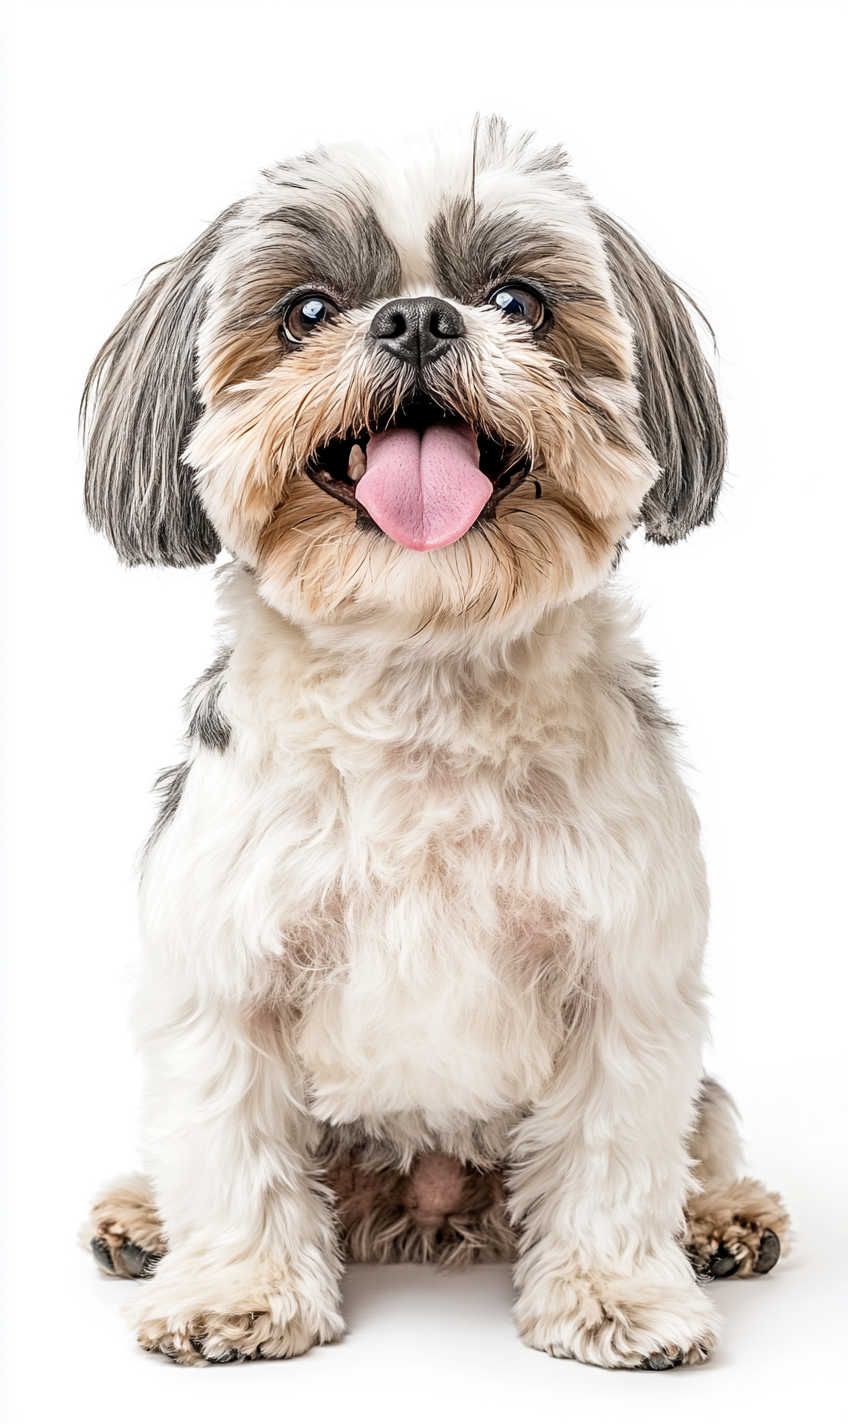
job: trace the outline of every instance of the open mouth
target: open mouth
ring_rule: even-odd
[[[369,434],[351,431],[318,450],[306,468],[311,479],[329,494],[357,510],[360,518],[407,548],[422,550],[442,548],[462,537],[478,520],[493,517],[498,502],[530,474],[530,461],[514,449],[486,433],[479,433],[455,414],[425,396],[415,396]]]

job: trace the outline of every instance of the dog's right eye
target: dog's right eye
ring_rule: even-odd
[[[324,294],[312,293],[295,301],[286,311],[281,327],[281,332],[293,343],[301,343],[320,325],[339,315],[339,308]]]

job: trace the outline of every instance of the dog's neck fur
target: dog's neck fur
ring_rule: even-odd
[[[225,639],[232,643],[231,672],[242,686],[242,670],[265,668],[264,678],[249,677],[250,696],[262,703],[272,687],[279,687],[276,668],[289,694],[319,705],[328,723],[365,739],[407,744],[424,741],[468,744],[469,736],[485,756],[494,756],[500,738],[494,730],[520,721],[522,736],[533,735],[534,716],[528,721],[528,704],[560,720],[568,686],[579,673],[610,675],[614,666],[639,655],[629,637],[635,618],[609,585],[572,604],[561,604],[493,628],[471,622],[453,624],[419,623],[417,627],[404,615],[362,619],[352,616],[326,623],[300,624],[271,608],[261,597],[250,572],[233,566],[226,573],[221,595]],[[270,725],[287,718],[271,700],[262,719]],[[482,722],[488,725],[489,742],[481,743]]]

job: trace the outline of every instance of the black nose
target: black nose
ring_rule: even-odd
[[[402,298],[387,302],[374,316],[370,330],[371,337],[398,359],[421,366],[442,356],[452,341],[463,335],[465,329],[460,312],[450,303],[435,297],[426,296],[417,298]]]

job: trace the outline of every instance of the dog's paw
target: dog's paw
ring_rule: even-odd
[[[112,1185],[94,1205],[89,1219],[81,1233],[82,1244],[91,1250],[97,1264],[105,1274],[134,1279],[152,1276],[167,1247],[148,1181],[139,1175],[122,1179]]]
[[[175,1316],[149,1318],[139,1330],[138,1343],[147,1351],[160,1353],[182,1365],[223,1364],[263,1358],[285,1358],[303,1354],[314,1344],[324,1342],[320,1336],[308,1328],[297,1313],[283,1324],[267,1311],[228,1313],[210,1311],[195,1313],[188,1311]],[[324,1338],[339,1338],[337,1333]]]
[[[274,1280],[238,1282],[231,1277],[218,1281],[211,1277],[190,1283],[154,1280],[140,1291],[125,1313],[135,1327],[139,1344],[147,1351],[160,1353],[182,1365],[196,1365],[291,1357],[305,1353],[314,1345],[338,1340],[345,1328],[335,1300],[313,1294],[282,1276]],[[232,1303],[224,1309],[223,1300]]]
[[[582,1273],[548,1280],[542,1289],[537,1283],[523,1292],[516,1307],[516,1320],[524,1342],[557,1357],[574,1359],[606,1368],[665,1370],[705,1360],[716,1340],[716,1312],[711,1302],[694,1283],[670,1283],[647,1276],[621,1280]]]
[[[105,1274],[135,1279],[152,1276],[164,1252],[147,1251],[137,1243],[121,1233],[116,1233],[107,1223],[99,1223],[96,1235],[91,1238],[90,1243],[92,1254],[97,1264]]]
[[[684,1245],[692,1265],[702,1280],[768,1274],[788,1245],[789,1217],[778,1194],[768,1192],[761,1183],[748,1178],[713,1184],[687,1202]]]

